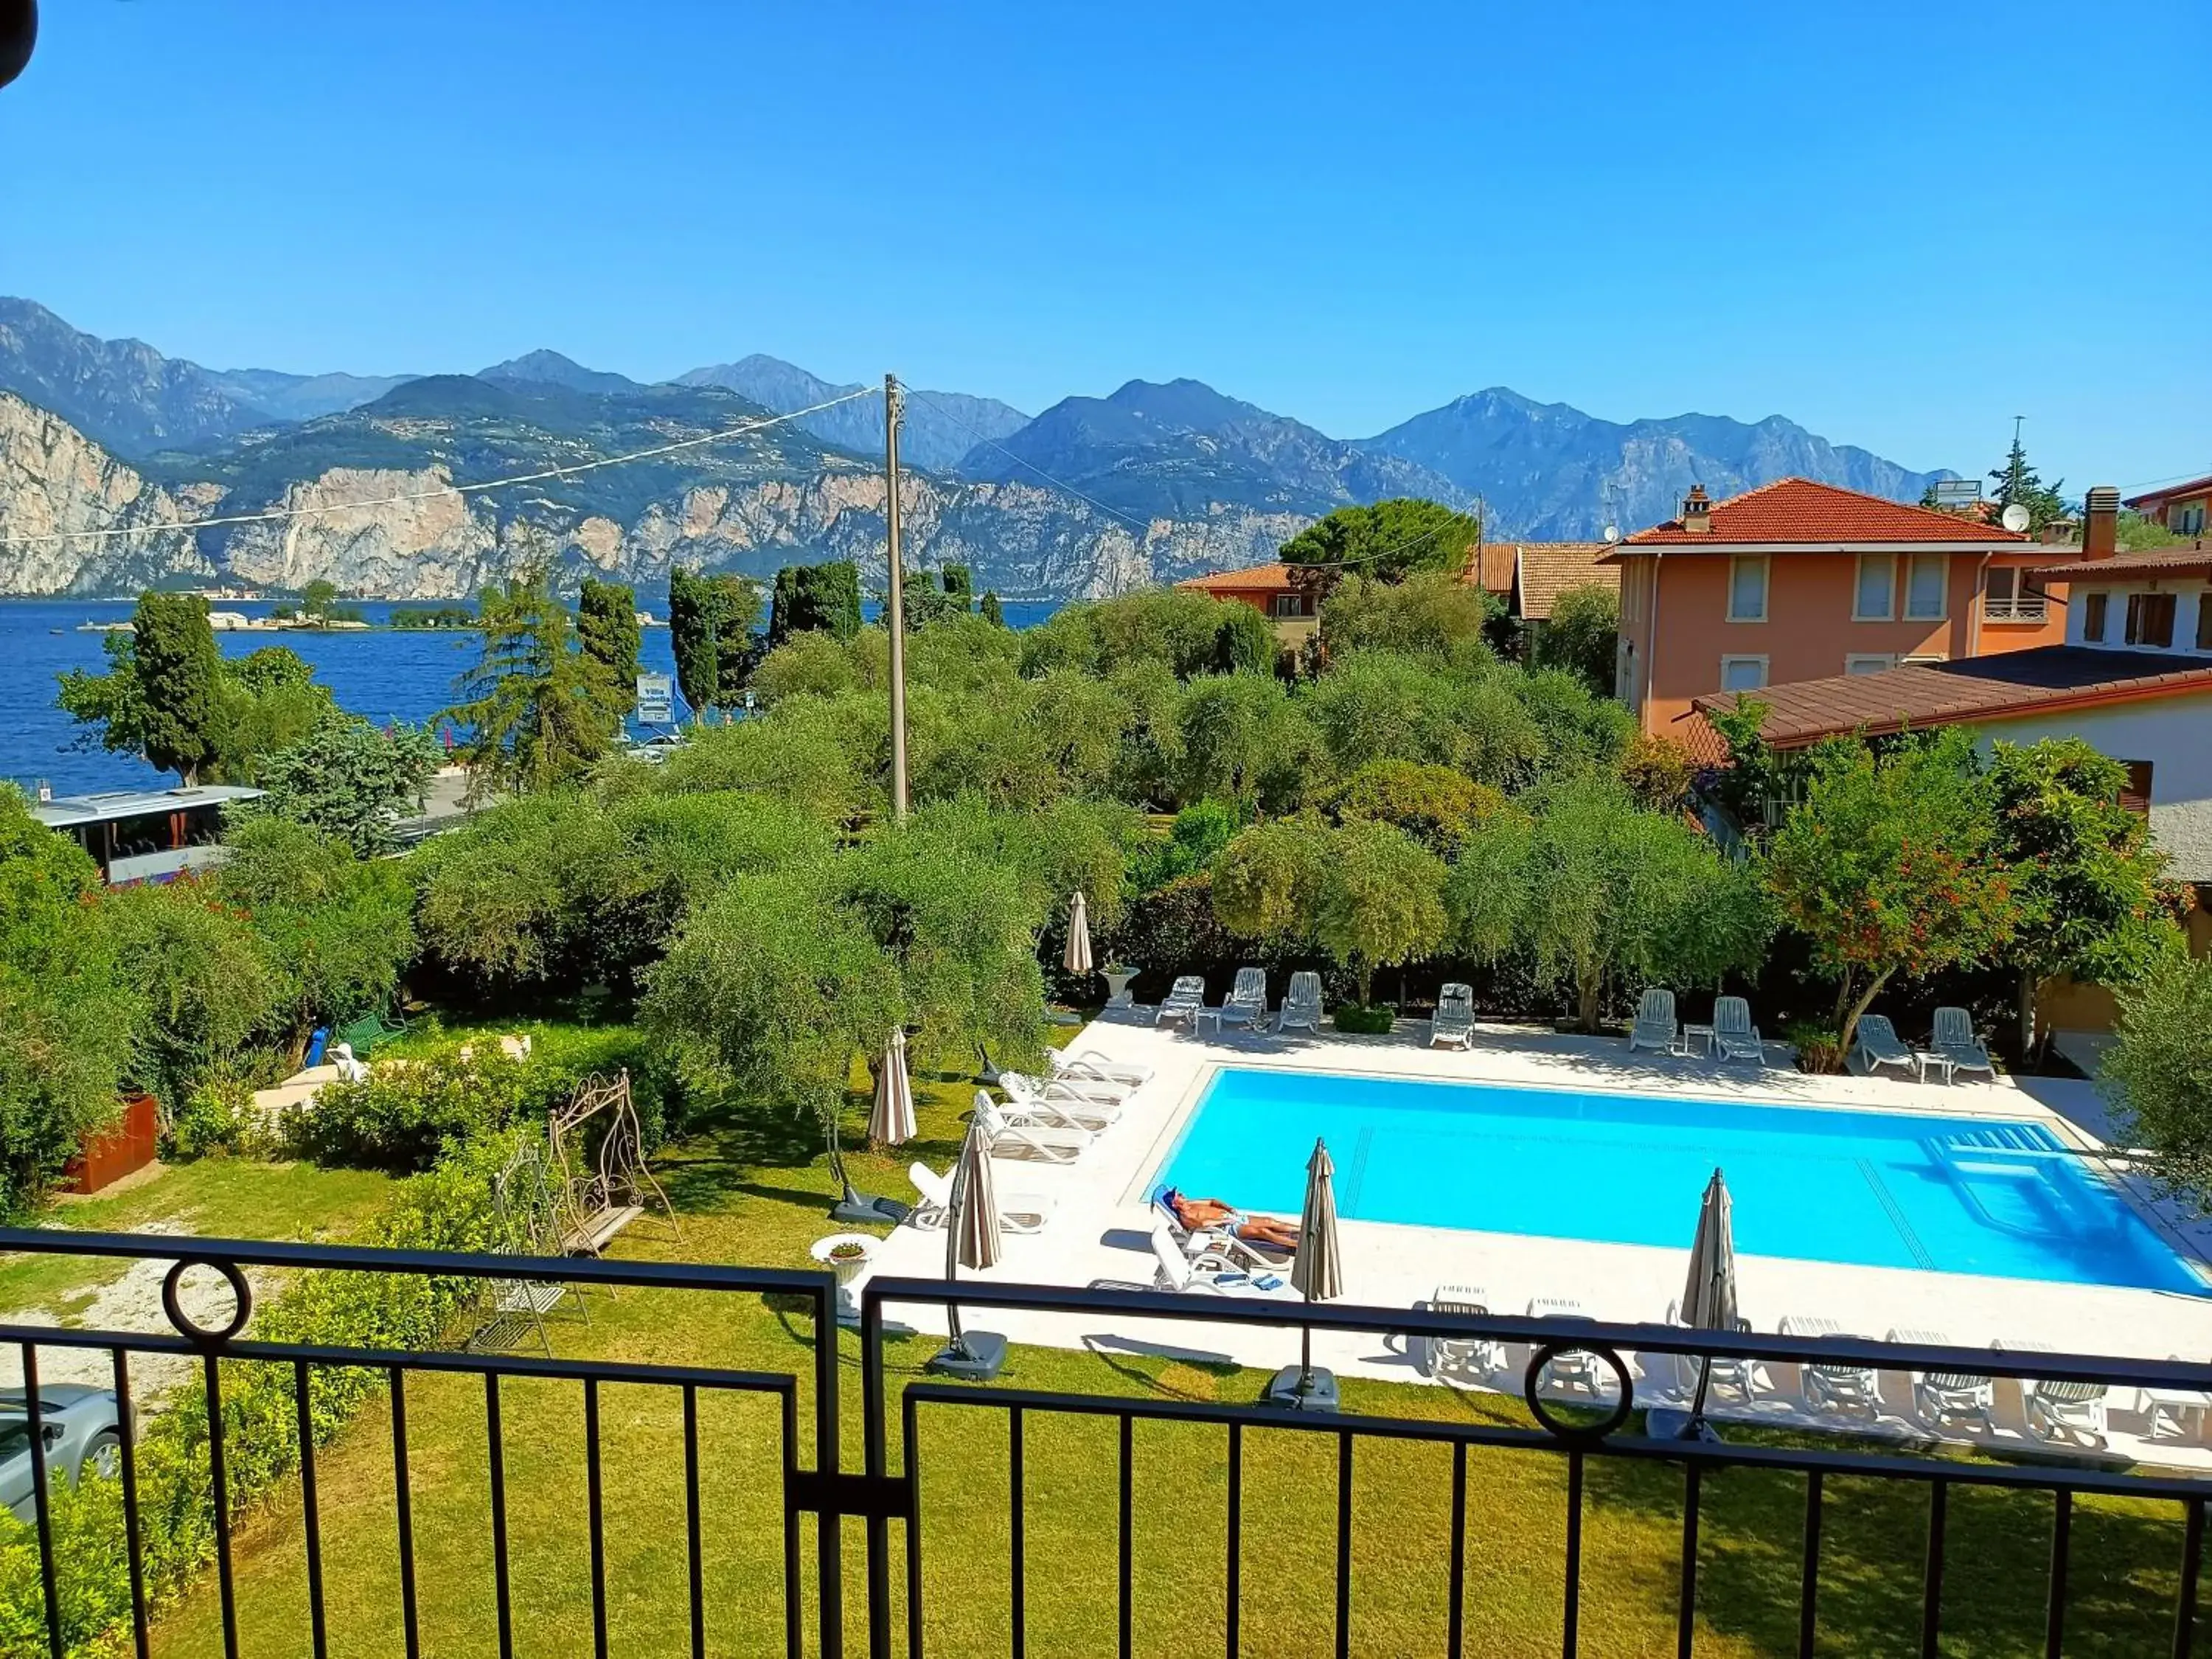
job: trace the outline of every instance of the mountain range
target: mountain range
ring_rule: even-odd
[[[881,569],[883,403],[836,383],[757,354],[649,385],[542,349],[467,374],[379,377],[209,369],[135,341],[93,337],[31,301],[0,299],[0,592],[117,592],[164,578],[221,577],[290,588],[322,575],[356,592],[391,597],[460,596],[551,556],[567,575],[593,569],[654,585],[674,562],[763,574],[792,560],[851,556]],[[910,389],[902,429],[908,556],[918,566],[961,561],[1007,597],[1087,597],[1269,557],[1286,536],[1337,506],[1411,494],[1482,508],[1495,536],[1577,540],[1666,519],[1692,481],[1718,497],[1793,474],[1909,501],[1937,477],[1826,440],[1778,416],[1750,423],[1703,414],[1617,423],[1498,388],[1472,393],[1370,438],[1341,440],[1186,379],[1063,399],[1034,417],[988,397]],[[455,496],[441,489],[606,459],[691,440],[652,459]],[[192,526],[197,521],[306,507],[284,520]],[[801,419],[731,437],[732,428],[802,410]]]

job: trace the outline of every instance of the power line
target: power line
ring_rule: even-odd
[[[2159,485],[2194,480],[2212,473],[2212,465],[2197,471],[2172,475],[2164,477],[2141,481],[2120,486],[2123,489],[2134,490],[2152,489]]]
[[[1082,501],[1139,532],[1149,533],[1151,523],[1130,516],[1060,479],[983,433],[932,398],[901,383],[902,390],[933,408],[945,418],[1059,489]],[[1416,550],[1436,538],[1450,526],[1448,521],[1420,537],[1396,545],[1347,560],[1302,562],[1293,568],[1303,570],[1342,569],[1379,561]]]
[[[479,493],[569,477],[576,474],[641,460],[745,435],[814,414],[862,397],[876,395],[875,389],[864,386],[810,407],[637,451],[495,479],[403,493],[358,501],[318,504],[159,524],[54,532],[28,537],[0,538],[0,547],[37,545],[80,539],[99,539],[132,535],[193,533],[209,527],[280,521],[333,513],[355,511]]]

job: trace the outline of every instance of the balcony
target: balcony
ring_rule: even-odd
[[[25,1415],[41,1413],[41,1376],[91,1366],[120,1397],[115,1477],[70,1492],[32,1439],[23,1593],[37,1610],[16,1652],[87,1652],[86,1580],[100,1543],[124,1583],[113,1635],[146,1654],[498,1651],[892,1654],[1197,1653],[2189,1653],[2196,1628],[2207,1470],[2147,1473],[2063,1437],[1976,1453],[1929,1425],[1954,1409],[2003,1425],[2112,1408],[2200,1414],[2212,1366],[1650,1326],[982,1282],[873,1279],[842,1334],[830,1275],[647,1261],[543,1260],[116,1235],[2,1232],[0,1249],[173,1264],[163,1283],[168,1332],[0,1327],[23,1360]],[[257,1336],[251,1284],[331,1269],[351,1282],[469,1285],[511,1310],[521,1286],[588,1302],[540,1352],[483,1352],[450,1333],[423,1348],[312,1346]],[[1405,1362],[1407,1382],[1349,1384],[1343,1413],[1250,1405],[1252,1381],[1205,1346],[1227,1327],[1321,1331]],[[935,1317],[955,1296],[969,1328],[1049,1316],[1083,1332],[1079,1353],[1018,1348],[1004,1386],[923,1380],[916,1367],[937,1346],[898,1322]],[[1818,1404],[1716,1438],[1657,1437],[1645,1418],[1710,1363],[1714,1387]],[[652,1359],[670,1320],[720,1320],[764,1298],[781,1334],[708,1367]],[[213,1419],[130,1406],[135,1382],[161,1367],[202,1392]],[[205,1528],[204,1566],[168,1583],[181,1511]],[[228,1281],[228,1317],[178,1291],[191,1271]],[[1437,1386],[1478,1352],[1508,1391]],[[342,1422],[331,1408],[343,1386],[359,1400]]]
[[[1987,597],[1984,602],[1984,620],[1990,623],[2042,623],[2047,619],[2048,598],[2041,594],[2029,594],[2014,598]]]

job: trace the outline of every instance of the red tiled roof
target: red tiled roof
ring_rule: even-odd
[[[1239,569],[1211,573],[1178,581],[1177,587],[1200,589],[1216,594],[1236,592],[1285,592],[1292,586],[1290,568],[1279,562]]]
[[[1879,731],[1966,723],[2030,712],[2049,712],[2113,700],[2212,691],[2212,659],[2189,659],[2165,653],[2048,646],[2013,653],[1774,685],[1748,694],[1724,693],[1695,698],[1692,707],[1700,714],[1730,711],[1741,696],[1768,706],[1762,732],[1771,744],[1788,749],[1863,728]]]
[[[2137,508],[2148,502],[2160,502],[2212,491],[2212,474],[2203,477],[2148,491],[2136,496],[2126,499],[2124,504],[2131,508]]]
[[[1510,595],[1513,585],[1517,543],[1492,541],[1483,543],[1479,550],[1479,568],[1475,553],[1471,551],[1465,581],[1501,596]]]
[[[1595,585],[1617,592],[1620,580],[1619,568],[1597,562],[1609,550],[1605,543],[1516,544],[1517,612],[1525,620],[1548,620],[1557,597],[1571,587]]]
[[[1711,505],[1710,532],[1690,532],[1676,520],[1633,533],[1610,557],[1618,561],[1626,549],[1647,545],[1717,548],[1730,544],[1814,544],[1952,543],[1982,547],[2028,543],[2030,538],[1948,513],[1905,504],[1793,477],[1761,486]]]
[[[2103,577],[2124,580],[2130,576],[2145,579],[2194,574],[2212,574],[2212,550],[2201,539],[2192,544],[2150,549],[2115,554],[2102,559],[2075,559],[2063,562],[2033,568],[2032,574],[2070,580]]]

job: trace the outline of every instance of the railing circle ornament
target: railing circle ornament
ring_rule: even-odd
[[[1632,1382],[1625,1360],[1609,1346],[1583,1340],[1566,1340],[1543,1344],[1534,1351],[1524,1375],[1523,1398],[1530,1412],[1541,1426],[1558,1439],[1573,1445],[1596,1445],[1626,1424],[1634,1409]],[[1578,1425],[1556,1418],[1538,1395],[1538,1383],[1546,1368],[1557,1358],[1569,1352],[1587,1353],[1602,1361],[1613,1370],[1620,1383],[1619,1395],[1608,1417],[1587,1425]]]
[[[228,1261],[202,1256],[186,1256],[177,1259],[164,1279],[161,1295],[165,1312],[173,1326],[187,1340],[198,1346],[213,1349],[223,1346],[242,1332],[252,1316],[252,1294],[248,1280],[235,1264]],[[231,1290],[234,1304],[231,1319],[222,1328],[212,1329],[198,1325],[184,1312],[179,1292],[183,1274],[193,1267],[210,1267],[223,1278]]]

